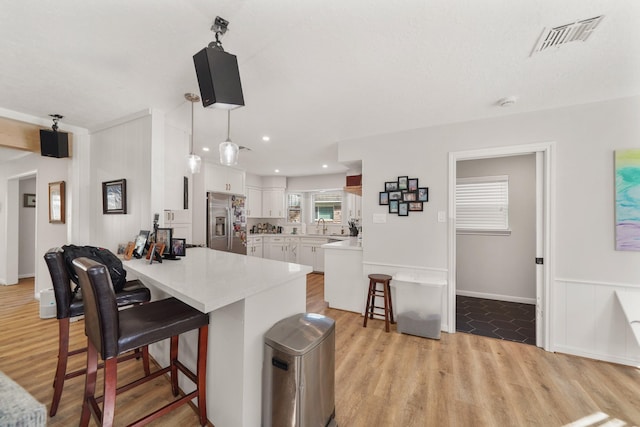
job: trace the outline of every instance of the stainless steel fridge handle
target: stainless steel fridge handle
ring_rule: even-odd
[[[232,244],[233,242],[232,237],[233,229],[232,218],[232,214],[231,209],[227,207],[226,209],[227,211],[227,247],[228,251],[232,251]]]

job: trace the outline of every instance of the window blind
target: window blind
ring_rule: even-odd
[[[501,231],[509,229],[508,213],[509,209],[508,176],[487,176],[489,177],[458,178],[456,186],[456,230],[483,231]]]

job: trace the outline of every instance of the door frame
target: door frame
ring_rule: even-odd
[[[536,265],[536,345],[550,352],[553,297],[550,288],[550,273],[553,269],[554,262],[553,241],[554,220],[551,208],[555,193],[555,142],[547,142],[453,152],[449,152],[448,205],[449,218],[448,225],[448,292],[447,296],[448,318],[448,333],[456,333],[456,279],[457,275],[456,254],[456,197],[457,161],[462,160],[484,159],[529,154],[536,154],[536,258],[542,258],[545,263]]]

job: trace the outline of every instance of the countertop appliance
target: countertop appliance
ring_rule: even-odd
[[[242,254],[246,254],[246,229],[245,200],[244,196],[223,194],[221,193],[207,192],[207,247],[212,249]]]

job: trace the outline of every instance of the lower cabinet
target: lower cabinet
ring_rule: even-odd
[[[264,250],[264,257],[270,259],[286,262],[298,263],[298,253],[299,239],[297,238],[277,236],[265,237]]]
[[[263,258],[263,237],[247,237],[247,255],[257,257]]]
[[[301,239],[298,262],[305,265],[309,265],[313,267],[313,271],[318,272],[324,272],[324,250],[321,246],[327,243],[328,239],[308,239]]]

